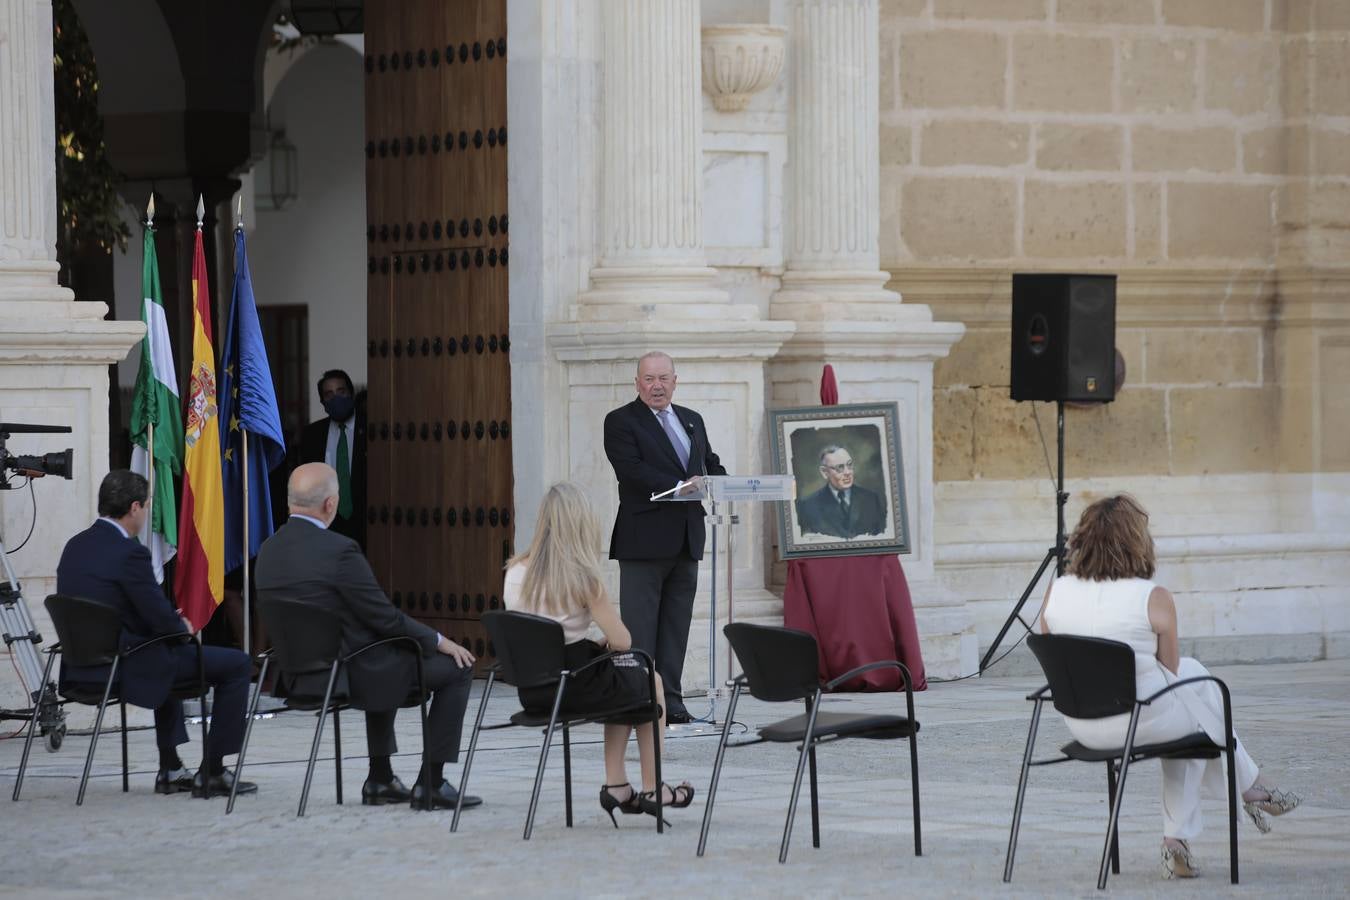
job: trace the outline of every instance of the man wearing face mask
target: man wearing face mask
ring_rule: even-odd
[[[332,369],[325,372],[318,383],[319,398],[328,416],[311,423],[304,428],[301,439],[301,463],[323,462],[338,472],[339,490],[339,506],[331,530],[355,540],[364,552],[366,545],[366,426],[364,415],[357,415],[354,385],[349,375],[341,369]]]

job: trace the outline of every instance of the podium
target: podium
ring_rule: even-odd
[[[727,527],[727,543],[725,571],[728,623],[734,622],[734,526],[740,522],[734,508],[736,503],[792,500],[796,498],[795,479],[788,475],[757,475],[753,476],[699,476],[687,482],[681,482],[668,491],[650,495],[653,502],[709,502],[710,508],[705,520],[710,528],[711,540],[711,570],[708,661],[708,696],[710,707],[706,720],[708,724],[716,724],[717,708],[722,692],[717,679],[716,650],[718,595],[718,546],[719,528]],[[729,675],[733,668],[732,649],[727,647],[727,671]]]

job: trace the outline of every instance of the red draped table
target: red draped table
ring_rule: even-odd
[[[915,691],[926,689],[926,679],[908,585],[897,557],[887,555],[789,560],[784,606],[784,625],[815,635],[820,651],[819,668],[824,681],[862,665],[891,658],[904,664],[910,671]],[[877,669],[837,688],[842,691],[893,691],[901,689],[899,673],[893,669]]]

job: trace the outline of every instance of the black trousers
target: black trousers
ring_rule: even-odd
[[[630,632],[634,646],[653,655],[657,670],[663,680],[667,713],[685,711],[681,681],[697,584],[698,562],[683,552],[678,558],[660,560],[620,560],[620,596],[621,618]]]
[[[430,761],[438,763],[457,762],[463,722],[473,677],[472,666],[461,668],[448,655],[436,653],[423,659],[424,677],[427,688],[432,694],[427,723],[427,755]],[[393,727],[398,710],[366,712],[367,743],[369,756],[392,756],[398,751]],[[415,683],[408,686],[409,694],[416,692]]]
[[[242,742],[250,683],[251,666],[248,656],[241,651],[230,648],[206,646],[202,648],[206,680],[214,688],[209,733],[210,751],[215,760],[238,752]],[[172,756],[177,745],[187,742],[188,736],[184,724],[182,701],[169,699],[154,711],[158,749],[163,757]],[[183,645],[171,648],[175,683],[195,680],[198,674],[196,646]]]

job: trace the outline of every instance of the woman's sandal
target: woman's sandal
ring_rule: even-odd
[[[608,813],[615,828],[619,828],[614,813],[615,808],[625,815],[639,814],[645,812],[640,800],[640,795],[632,788],[630,783],[611,785],[604,785],[600,791],[599,798],[602,809]],[[611,792],[615,789],[621,789],[625,787],[629,789],[629,796],[625,799],[621,800]]]
[[[1266,816],[1276,817],[1291,811],[1301,804],[1301,796],[1272,788],[1264,788],[1268,794],[1268,799],[1243,802],[1243,808],[1261,833],[1268,833],[1272,827]]]
[[[1162,863],[1164,871],[1164,877],[1168,879],[1181,878],[1193,878],[1198,876],[1199,868],[1192,856],[1187,842],[1179,840],[1176,845],[1163,844],[1161,851]]]
[[[664,782],[661,789],[670,791],[671,799],[660,804],[660,808],[685,808],[691,805],[696,791],[687,781],[678,785],[672,786]],[[655,816],[658,808],[656,791],[645,791],[637,794],[642,812]],[[663,817],[663,823],[669,824]]]

